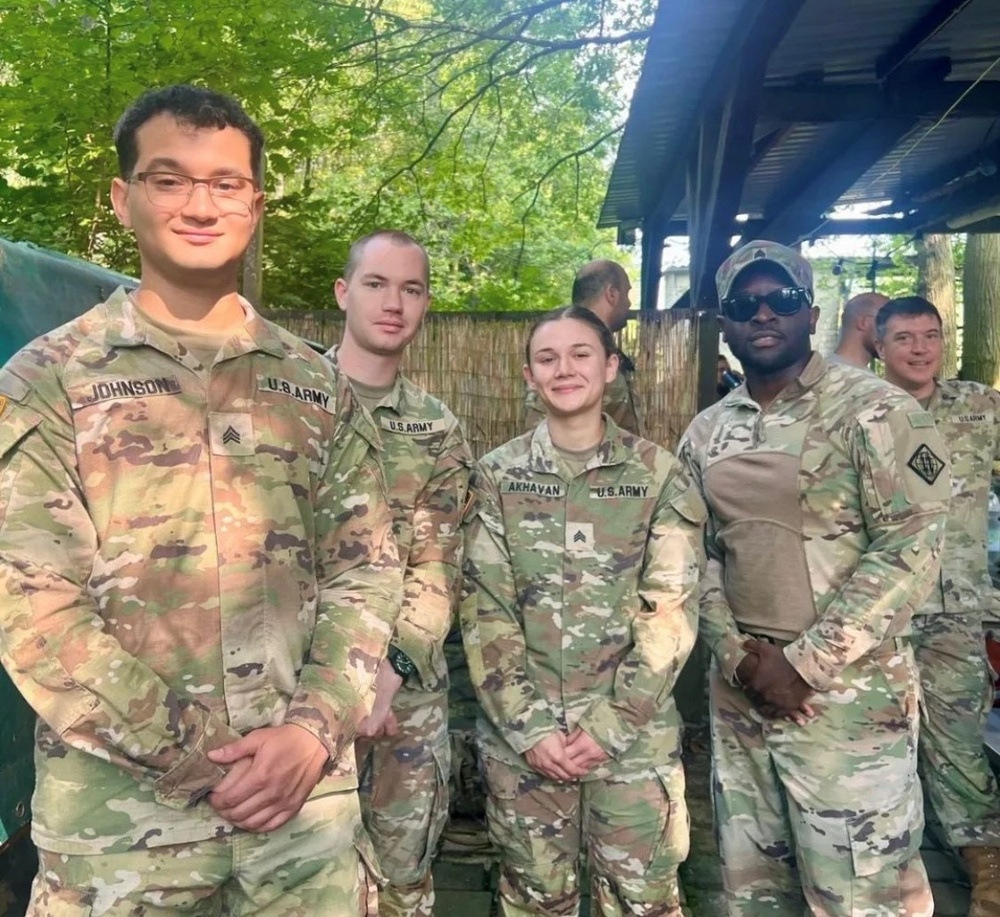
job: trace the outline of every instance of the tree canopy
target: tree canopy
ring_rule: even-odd
[[[429,245],[437,307],[483,309],[547,308],[567,300],[571,274],[586,259],[615,253],[612,236],[593,227],[654,7],[652,0],[365,0],[361,2],[309,0],[8,0],[0,9],[0,164],[0,235],[65,251],[125,271],[136,271],[134,246],[115,221],[106,197],[115,166],[111,137],[115,121],[128,102],[150,86],[192,81],[239,96],[268,136],[266,183],[269,200],[264,235],[265,305],[317,309],[332,305],[330,290],[353,238],[378,227],[404,228]]]

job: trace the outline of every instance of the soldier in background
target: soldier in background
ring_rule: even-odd
[[[845,304],[842,315],[840,336],[835,351],[828,359],[827,363],[849,365],[868,370],[871,361],[877,357],[876,344],[875,321],[879,310],[888,300],[887,296],[874,292],[866,292],[853,297]]]
[[[631,306],[630,295],[631,285],[625,269],[617,262],[601,259],[587,263],[578,271],[572,286],[572,303],[587,309],[599,318],[613,334],[625,328]],[[604,409],[621,429],[639,436],[645,436],[643,416],[635,388],[635,367],[633,361],[616,346],[615,351],[618,358],[618,374],[605,388]],[[526,385],[523,415],[522,430],[531,431],[543,419],[544,411],[533,389]]]
[[[812,307],[812,268],[795,250],[761,240],[739,248],[720,266],[717,277],[724,337],[746,373],[746,385],[697,416],[683,437],[679,452],[708,503],[708,567],[701,598],[701,631],[712,651],[711,698],[714,803],[730,917],[810,913],[824,917],[932,913],[931,893],[919,853],[922,826],[921,793],[916,775],[919,683],[908,635],[911,613],[924,599],[937,574],[949,489],[946,453],[929,414],[896,387],[853,367],[829,365],[809,347],[819,310]]]
[[[358,756],[363,817],[387,883],[377,895],[381,917],[432,917],[434,899],[430,862],[448,816],[449,748],[448,719],[448,673],[442,647],[452,620],[461,566],[461,517],[467,497],[471,455],[457,420],[444,404],[399,373],[403,353],[418,331],[430,301],[430,271],[426,250],[403,232],[380,231],[360,239],[352,246],[344,273],[334,286],[338,305],[347,314],[343,340],[328,355],[348,378],[378,426],[383,445],[382,459],[404,577],[402,605],[386,658],[380,666],[372,716],[359,727]]]
[[[39,715],[32,835],[40,856],[30,915],[225,913],[284,915],[357,914],[364,904],[359,848],[363,843],[352,742],[398,610],[400,574],[376,451],[377,433],[331,365],[297,338],[262,318],[236,293],[240,263],[264,204],[255,182],[264,137],[234,99],[205,89],[177,85],[145,94],[124,113],[114,133],[121,174],[110,191],[117,217],[136,235],[142,268],[138,290],[117,290],[108,301],[24,348],[0,372],[0,657],[10,677]]]
[[[461,618],[470,674],[483,710],[479,723],[490,838],[501,854],[500,902],[503,915],[565,915],[577,913],[580,899],[579,855],[588,848],[592,915],[680,915],[677,868],[687,855],[689,838],[680,753],[680,721],[670,692],[695,639],[704,506],[671,454],[622,430],[601,411],[605,385],[614,379],[617,357],[609,329],[590,311],[573,305],[545,316],[529,334],[525,376],[546,411],[546,419],[530,432],[489,453],[476,468],[478,512],[471,522]]]
[[[983,728],[993,700],[993,682],[985,654],[983,623],[993,602],[994,591],[987,567],[988,502],[994,462],[1000,459],[1000,393],[977,382],[939,379],[942,357],[942,321],[936,306],[919,296],[891,299],[877,315],[877,346],[889,380],[921,402],[933,416],[949,454],[952,476],[952,493],[938,583],[913,618],[914,646],[923,692],[920,738],[920,775],[948,843],[961,852],[972,881],[971,917],[1000,916],[1000,794],[983,745]]]

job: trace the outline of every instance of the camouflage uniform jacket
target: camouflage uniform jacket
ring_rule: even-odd
[[[667,451],[622,431],[608,418],[605,438],[583,471],[573,477],[552,444],[546,422],[489,454],[476,467],[478,512],[471,525],[466,571],[474,600],[461,603],[463,634],[471,677],[486,716],[479,719],[484,753],[524,768],[523,753],[549,734],[581,727],[612,757],[610,762],[591,771],[590,780],[667,763],[677,752],[679,722],[671,691],[693,644],[697,625],[697,584],[703,563],[704,504],[675,459]]]
[[[890,638],[908,634],[912,612],[924,600],[937,574],[950,485],[945,449],[930,417],[910,396],[868,372],[849,366],[829,365],[815,352],[798,378],[787,385],[765,412],[749,397],[745,384],[696,417],[682,438],[679,454],[701,489],[709,510],[706,544],[709,559],[701,601],[701,629],[730,683],[742,658],[745,632],[792,641],[783,652],[802,677],[819,691],[826,690],[840,671]]]
[[[938,380],[927,409],[934,417],[938,431],[950,455],[952,491],[944,545],[941,555],[941,575],[930,596],[917,613],[977,614],[993,608],[994,590],[987,566],[987,547],[988,501],[994,462],[1000,458],[1000,392],[981,384],[969,381]]]
[[[403,603],[391,642],[414,662],[417,670],[397,696],[402,701],[410,693],[447,691],[449,676],[442,646],[451,626],[460,575],[463,536],[460,523],[467,496],[472,457],[458,421],[444,403],[399,374],[392,390],[372,412],[382,443],[382,460],[393,517],[393,528],[404,569]],[[336,347],[326,355],[336,364]]]
[[[145,321],[122,289],[105,303],[21,350],[0,375],[0,584],[0,658],[15,684],[38,713],[34,838],[41,847],[63,853],[108,852],[200,840],[233,830],[203,799],[224,774],[205,754],[258,727],[295,723],[321,739],[332,760],[313,795],[356,787],[352,739],[398,610],[401,573],[391,533],[391,519],[376,455],[378,434],[326,360],[246,306],[248,321],[225,345],[209,371],[167,334]]]
[[[645,436],[645,425],[636,390],[635,367],[631,359],[618,349],[619,365],[617,375],[613,381],[604,388],[603,409],[615,422],[620,428],[639,437]],[[544,412],[534,391],[525,385],[522,430],[530,433],[544,418]]]

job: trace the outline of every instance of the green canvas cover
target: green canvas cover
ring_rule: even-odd
[[[136,286],[134,280],[83,261],[25,243],[17,243],[0,239],[0,365],[32,339],[68,321],[104,299],[119,285]],[[30,798],[33,787],[32,742],[34,715],[0,668],[0,848],[30,819]]]

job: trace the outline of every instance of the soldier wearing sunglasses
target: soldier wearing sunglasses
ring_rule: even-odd
[[[711,705],[715,805],[729,914],[744,917],[777,913],[845,917],[860,913],[930,913],[933,900],[918,850],[923,826],[916,768],[919,687],[909,635],[911,616],[936,578],[950,484],[946,452],[926,411],[883,381],[854,367],[828,364],[809,345],[816,324],[811,267],[796,251],[771,241],[745,244],[726,260],[717,273],[723,335],[746,373],[746,383],[694,419],[679,448],[710,509],[705,544],[709,560],[701,601],[701,632],[712,650]]]

